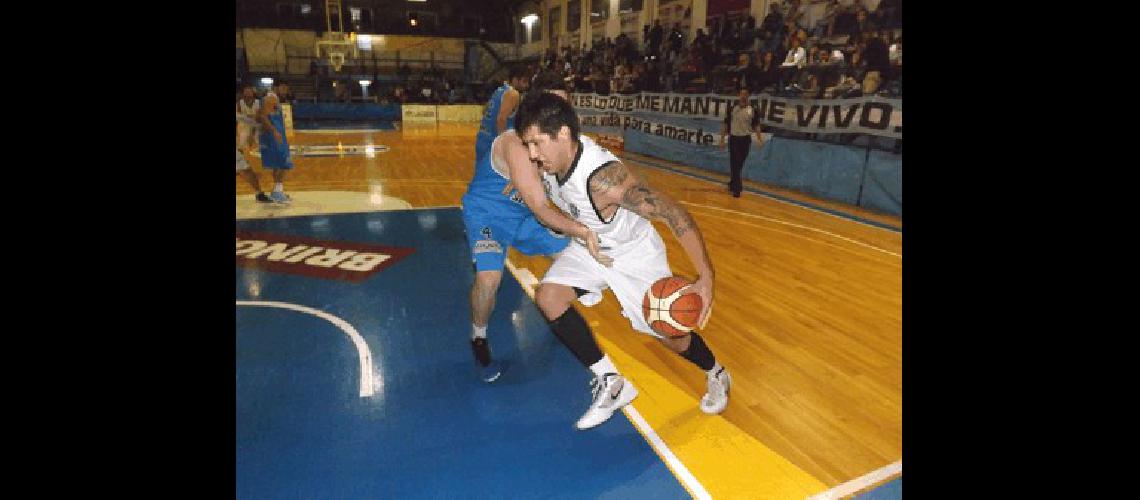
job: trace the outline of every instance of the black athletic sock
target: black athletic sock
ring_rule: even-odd
[[[485,367],[489,365],[491,361],[491,356],[488,343],[486,338],[474,338],[471,342],[474,354],[479,364]]]
[[[596,342],[585,320],[572,305],[560,317],[548,322],[554,334],[573,354],[583,364],[588,367],[603,359],[603,354]]]
[[[697,332],[694,331],[690,333],[691,338],[690,347],[679,355],[688,360],[696,365],[706,372],[712,369],[716,363],[715,357],[711,351]]]

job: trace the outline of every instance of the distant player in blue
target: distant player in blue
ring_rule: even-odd
[[[278,94],[288,94],[288,84],[280,81],[274,84],[274,90],[268,92],[264,98],[259,115],[261,130],[259,137],[260,153],[263,167],[272,171],[274,182],[274,187],[270,197],[275,203],[287,203],[291,198],[283,192],[283,183],[287,171],[293,168],[288,143],[285,135],[286,131]]]
[[[529,86],[529,76],[522,66],[510,69],[509,81],[496,89],[489,101],[476,138],[475,173],[462,200],[463,218],[476,275],[471,291],[472,329],[472,345],[475,357],[483,371],[482,378],[489,383],[498,378],[499,370],[492,361],[487,340],[487,326],[500,282],[508,248],[512,246],[527,255],[550,255],[558,253],[566,247],[568,239],[554,234],[539,223],[517,195],[508,198],[502,193],[509,181],[509,170],[502,152],[500,134],[514,127],[514,115],[520,101],[519,90],[525,91]],[[515,135],[513,141],[521,143]]]

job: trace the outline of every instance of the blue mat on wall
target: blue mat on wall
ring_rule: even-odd
[[[293,119],[312,120],[380,121],[399,121],[402,117],[400,104],[388,104],[384,105],[372,103],[307,103],[299,102],[293,104]]]
[[[902,167],[901,156],[879,150],[871,150],[868,158],[862,194],[859,205],[868,208],[898,215],[902,214]]]
[[[828,199],[900,216],[902,212],[901,155],[867,148],[777,137],[772,137],[759,148],[754,143],[744,165],[743,174],[745,179],[796,190]],[[635,130],[625,130],[623,134],[627,151],[646,155],[725,174],[729,173],[729,157],[727,149],[692,144]],[[676,120],[674,124],[692,129],[703,127],[707,131],[719,132],[719,128],[708,120]],[[615,133],[615,129],[584,127],[586,132]]]

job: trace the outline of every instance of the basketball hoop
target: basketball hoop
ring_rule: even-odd
[[[316,41],[315,48],[315,56],[319,58],[327,58],[333,71],[338,72],[342,69],[347,59],[356,57],[357,47],[345,33],[333,32],[325,34],[324,38]]]
[[[339,72],[341,69],[345,61],[345,54],[342,52],[329,52],[328,58],[332,67],[334,71]]]

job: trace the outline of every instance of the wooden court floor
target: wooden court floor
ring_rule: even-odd
[[[651,161],[716,180],[711,182],[645,165],[641,155],[618,153],[654,185],[668,192],[690,211],[702,231],[717,274],[714,313],[702,334],[720,361],[732,371],[734,381],[729,408],[718,418],[700,414],[696,404],[705,389],[705,375],[649,338],[632,332],[612,294],[594,308],[579,307],[593,328],[603,348],[643,392],[633,405],[715,498],[798,497],[832,488],[902,459],[902,234],[749,192],[736,200],[727,192],[725,175],[681,166],[656,158]],[[293,145],[384,145],[390,149],[370,156],[294,157],[295,167],[284,185],[297,203],[308,197],[379,193],[387,200],[398,199],[413,207],[458,206],[473,171],[475,124],[443,124],[380,132],[327,134],[298,133],[290,140]],[[745,185],[899,228],[902,220],[748,181]],[[676,274],[694,276],[685,253],[665,226],[658,224]],[[527,257],[511,249],[510,261],[517,271],[541,277],[550,264],[545,257]],[[251,188],[240,178],[235,181],[239,205],[253,206]],[[272,186],[269,175],[253,156],[250,160],[266,189]]]

